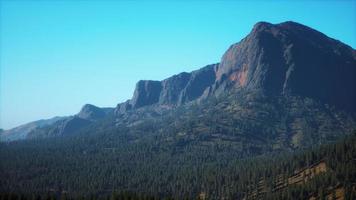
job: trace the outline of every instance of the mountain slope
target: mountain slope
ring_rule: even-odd
[[[137,83],[132,99],[118,105],[116,109],[116,114],[120,114],[124,113],[129,110],[152,105],[174,106],[178,105],[182,105],[188,102],[202,98],[206,97],[208,93],[209,88],[215,81],[215,73],[218,67],[218,64],[213,64],[204,67],[198,70],[188,73],[184,72],[173,76],[166,79],[162,81],[158,81],[142,80]]]
[[[55,136],[66,136],[74,134],[84,128],[113,114],[114,108],[100,108],[90,104],[85,104],[82,108],[78,114],[64,118],[55,122],[55,123],[40,127],[38,127],[30,131],[26,137],[29,138],[52,137]]]
[[[273,97],[280,96],[285,99],[302,98],[309,98],[320,106],[326,105],[337,110],[342,110],[349,114],[353,119],[356,112],[356,52],[352,48],[313,29],[294,22],[286,22],[278,24],[272,24],[265,22],[260,22],[255,25],[250,33],[243,39],[229,48],[222,57],[221,63],[209,65],[189,73],[184,72],[161,81],[142,80],[137,83],[132,99],[117,105],[114,112],[118,124],[132,124],[141,121],[146,117],[160,116],[166,111],[184,105],[201,102],[206,99],[232,93],[243,95],[245,93],[257,93]],[[75,119],[85,124],[86,116],[90,117],[92,114],[79,113]],[[106,116],[105,112],[96,110],[93,114],[100,118]],[[61,133],[59,134],[46,133],[45,135],[66,135]],[[344,127],[340,130],[350,129],[350,127]],[[74,128],[74,133],[81,129]],[[36,137],[35,130],[31,136]],[[318,124],[314,128],[319,129]],[[152,110],[147,112],[144,110]]]
[[[190,73],[182,73],[161,81],[138,81],[132,99],[117,106],[116,112],[121,113],[131,109],[152,105],[181,105],[185,103],[210,96],[222,94],[232,89],[258,90],[277,95],[293,95],[306,97],[321,101],[325,104],[329,104],[354,113],[356,109],[355,103],[356,99],[356,51],[350,47],[319,32],[303,25],[293,22],[286,22],[274,25],[266,22],[261,22],[256,24],[250,34],[238,43],[231,46],[222,57],[220,64],[210,65]]]
[[[83,195],[84,199],[106,197],[114,191],[128,191],[140,194],[150,195],[162,198],[167,197],[195,199],[202,194],[208,199],[242,199],[256,190],[262,178],[269,184],[266,192],[260,193],[262,199],[293,199],[304,199],[332,187],[343,186],[348,192],[356,182],[355,175],[356,171],[354,167],[356,136],[352,135],[339,142],[335,145],[331,144],[297,153],[288,152],[260,155],[262,156],[241,158],[238,152],[239,146],[227,143],[223,140],[217,140],[211,143],[200,144],[193,141],[189,142],[182,139],[175,141],[169,139],[164,142],[162,136],[155,134],[155,125],[148,130],[149,124],[146,124],[142,132],[138,133],[136,129],[126,129],[108,131],[77,137],[48,138],[43,140],[33,140],[21,141],[16,144],[0,144],[1,169],[0,174],[0,194],[4,192],[13,192],[19,194],[35,194],[45,195],[50,191],[58,196],[63,195],[75,197]],[[306,185],[292,185],[272,193],[280,180],[286,181],[295,174],[294,171],[310,165],[321,160],[326,160],[327,173],[323,173],[308,181]],[[261,195],[271,195],[269,198]]]
[[[152,91],[145,83],[149,85],[149,81],[138,82],[133,98],[116,107],[116,125],[127,125],[131,126],[157,117],[168,118],[166,113],[173,108],[172,112],[179,112],[174,108],[184,105],[188,107],[187,112],[183,112],[176,120],[182,125],[176,129],[178,133],[197,118],[205,123],[204,129],[210,129],[212,125],[216,127],[226,127],[235,131],[220,130],[219,135],[234,134],[249,135],[253,138],[272,139],[265,144],[275,144],[284,148],[306,147],[312,144],[333,140],[338,137],[355,129],[356,59],[356,53],[352,48],[317,31],[303,25],[293,22],[286,22],[274,25],[266,22],[261,22],[256,24],[250,34],[238,43],[231,46],[223,56],[220,64],[211,65],[190,73],[182,73],[169,78],[163,81],[154,81],[157,90]],[[188,117],[185,121],[183,116],[188,116],[193,103],[198,103],[198,111],[195,117]],[[188,98],[186,94],[188,82],[191,88],[201,88],[196,92],[190,92],[195,98]],[[229,124],[221,120],[225,117],[216,117],[216,121],[211,121],[210,117],[223,113]],[[201,101],[216,98],[217,104],[205,104]],[[154,101],[145,101],[143,97],[155,94]],[[195,74],[199,74],[199,79],[191,79]],[[227,105],[219,108],[215,109],[217,105]],[[165,94],[173,94],[173,98]],[[252,140],[247,144],[256,142]],[[181,99],[186,99],[183,104]],[[138,105],[135,103],[142,100]]]
[[[29,133],[37,128],[39,128],[50,125],[54,124],[56,122],[61,120],[65,118],[66,117],[55,117],[53,118],[44,120],[40,120],[32,122],[13,128],[14,129],[5,130],[1,132],[0,133],[0,141],[11,141],[25,139]]]
[[[289,94],[312,98],[340,108],[355,112],[356,92],[356,52],[352,48],[317,31],[303,25],[293,22],[287,22],[275,25],[264,22],[260,22],[255,25],[251,33],[240,42],[231,46],[223,56],[221,63],[217,72],[217,83],[228,82],[236,87],[246,88],[252,90],[257,90],[261,89],[271,93],[288,95]]]

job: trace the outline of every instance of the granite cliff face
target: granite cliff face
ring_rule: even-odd
[[[185,72],[173,76],[162,81],[141,80],[137,84],[132,99],[118,105],[115,111],[117,113],[123,113],[129,110],[151,105],[168,106],[177,106],[198,99],[207,97],[210,91],[210,88],[214,83],[216,79],[216,71],[218,68],[218,64],[213,64],[204,67],[200,69],[189,73]]]
[[[162,84],[158,81],[147,81],[141,80],[136,84],[136,88],[134,92],[133,99],[132,97],[131,103],[134,109],[135,108],[142,107],[142,106],[154,104],[154,103],[158,102],[160,93],[162,89]]]
[[[355,112],[356,92],[356,52],[352,48],[317,31],[303,25],[293,22],[287,22],[275,25],[264,22],[260,22],[255,25],[251,33],[240,42],[231,46],[223,56],[221,62],[217,75],[217,83],[229,82],[227,85],[239,88],[245,88],[251,90],[262,90],[268,93],[286,95],[292,94],[312,98],[337,107]]]
[[[190,73],[182,73],[161,81],[139,81],[137,85],[132,99],[117,106],[116,113],[122,113],[128,110],[150,105],[165,106],[181,105],[185,103],[205,98],[212,95],[218,96],[228,91],[240,89],[258,91],[275,95],[297,95],[311,98],[336,107],[353,112],[356,111],[356,62],[356,52],[352,48],[317,31],[306,26],[293,22],[286,22],[278,24],[272,24],[265,22],[259,22],[253,28],[250,34],[239,42],[231,46],[222,57],[220,64],[209,65]]]

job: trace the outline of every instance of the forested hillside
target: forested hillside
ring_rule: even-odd
[[[325,159],[329,170],[322,175],[319,182],[310,182],[303,188],[292,185],[289,192],[265,193],[273,199],[275,195],[311,195],[316,189],[345,184],[349,187],[355,180],[355,135],[351,136],[336,145],[332,145],[316,150],[321,143],[329,143],[352,132],[341,127],[353,127],[353,120],[330,124],[329,120],[344,114],[323,106],[315,106],[313,100],[294,97],[292,101],[285,102],[283,98],[277,97],[273,99],[262,96],[246,95],[242,99],[232,94],[207,101],[199,105],[192,105],[181,107],[173,112],[168,111],[162,116],[148,117],[127,127],[119,124],[113,118],[107,118],[87,128],[77,135],[6,143],[1,143],[1,188],[3,192],[30,193],[46,194],[49,190],[56,194],[65,193],[73,197],[92,195],[98,197],[110,195],[114,191],[124,191],[147,196],[181,198],[196,198],[201,194],[210,199],[222,198],[241,199],[255,190],[262,176],[269,188],[273,189],[272,184],[279,175],[286,178],[292,175],[294,171]],[[310,129],[299,133],[300,140],[289,139],[299,130],[299,122]],[[284,116],[285,122],[277,121],[273,116]],[[328,128],[312,129],[315,123]],[[293,150],[300,151],[306,149],[305,153],[293,154]],[[282,105],[289,110],[279,109],[277,102]],[[254,105],[249,107],[249,101],[253,98]],[[309,109],[307,105],[312,105],[316,110]],[[286,129],[290,131],[291,135],[286,135]],[[314,146],[315,150],[306,150]],[[268,99],[274,103],[269,105]],[[256,116],[263,121],[257,121]],[[297,117],[303,115],[303,120]]]
[[[43,198],[50,196],[64,199],[82,197],[95,199],[100,198],[124,199],[124,196],[136,197],[135,199],[144,199],[149,197],[157,199],[170,198],[181,199],[185,197],[191,199],[203,198],[210,199],[253,199],[257,196],[252,195],[261,186],[261,180],[265,183],[263,192],[259,191],[257,197],[266,199],[306,199],[314,197],[318,199],[331,193],[337,188],[342,188],[342,193],[346,199],[355,199],[356,169],[356,132],[333,144],[324,145],[307,150],[291,153],[278,153],[268,154],[251,158],[240,159],[231,152],[231,148],[225,148],[217,147],[209,149],[201,147],[177,153],[177,149],[170,149],[166,145],[142,146],[145,144],[130,146],[123,144],[116,148],[109,147],[109,140],[105,148],[99,144],[95,144],[95,137],[90,137],[86,140],[71,139],[66,141],[60,140],[49,145],[44,141],[32,141],[22,142],[15,145],[1,145],[1,159],[6,162],[1,162],[1,196],[4,200],[9,196],[23,195],[31,198],[37,194]],[[290,182],[290,178],[314,164],[321,161],[325,164],[325,169],[300,184],[291,184],[276,190],[280,182]],[[79,144],[72,146],[73,141]],[[119,140],[127,136],[115,138]],[[38,143],[33,146],[29,143]]]

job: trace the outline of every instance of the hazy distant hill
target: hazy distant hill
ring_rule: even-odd
[[[26,139],[28,133],[37,128],[39,128],[45,126],[50,125],[56,122],[65,118],[66,117],[55,117],[53,118],[44,120],[40,120],[32,122],[16,127],[12,129],[6,130],[2,130],[4,131],[0,132],[0,141],[12,141],[17,140]]]
[[[33,129],[28,133],[27,138],[51,137],[52,136],[66,136],[77,133],[77,132],[93,123],[113,114],[113,108],[100,108],[90,104],[85,104],[82,108],[78,114],[64,118],[46,126],[38,127],[35,129]]]

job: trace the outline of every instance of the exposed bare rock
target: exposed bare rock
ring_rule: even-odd
[[[328,104],[352,111],[356,111],[356,107],[354,102],[356,102],[356,53],[352,48],[315,30],[300,24],[293,22],[287,22],[279,24],[272,24],[264,22],[260,22],[255,25],[252,31],[248,36],[238,43],[231,46],[223,56],[217,74],[217,83],[221,84],[226,81],[231,83],[224,85],[227,85],[255,90],[262,90],[268,93],[279,94],[283,95],[294,94],[316,99]]]

